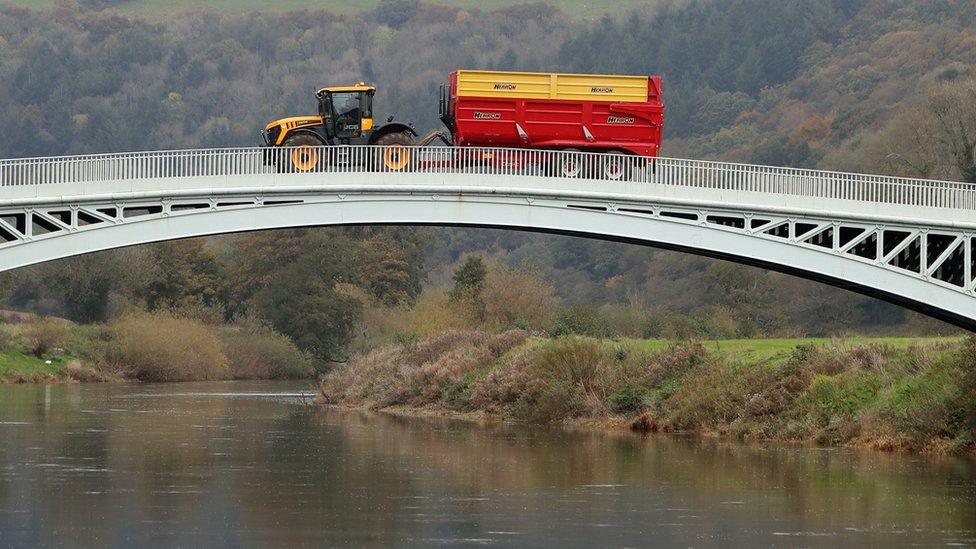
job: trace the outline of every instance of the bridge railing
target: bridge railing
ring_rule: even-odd
[[[0,160],[0,187],[29,186],[53,186],[97,181],[102,182],[174,178],[222,177],[283,173],[381,172],[398,173],[464,173],[510,177],[527,176],[600,180],[599,190],[611,190],[614,183],[627,181],[657,185],[786,195],[915,206],[976,210],[976,186],[964,183],[721,162],[578,152],[490,148],[341,146],[336,147],[227,148],[117,153]]]

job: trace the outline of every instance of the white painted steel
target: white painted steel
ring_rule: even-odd
[[[976,189],[960,183],[686,160],[554,151],[434,147],[408,149],[409,161],[400,171],[386,168],[384,147],[351,146],[316,149],[318,161],[311,172],[299,173],[291,165],[292,148],[254,148],[148,152],[0,161],[0,233],[8,242],[0,244],[0,270],[103,249],[176,238],[287,226],[380,223],[476,225],[532,229],[649,243],[760,264],[876,294],[971,328],[976,327],[976,274],[972,266],[976,228]],[[880,242],[892,231],[909,235],[899,245],[884,248]],[[618,179],[603,179],[609,160],[625,168]],[[579,177],[559,177],[567,159],[581,167]],[[941,237],[946,248],[926,255],[927,243]]]
[[[707,161],[664,158],[654,159],[624,155],[613,155],[635,166],[636,180],[646,183],[810,197],[972,210],[976,208],[976,196],[971,185],[953,182]],[[269,153],[276,165],[288,164],[293,148],[272,148],[203,149],[121,153],[0,160],[0,186],[62,185],[82,182],[195,177],[220,177],[266,174],[272,169],[261,161]],[[559,165],[566,157],[597,166],[609,155],[593,153],[515,149],[427,147],[413,150],[411,161],[404,171],[451,172],[469,172],[490,175],[528,175],[520,166]],[[355,166],[357,171],[375,171],[383,169],[383,148],[375,146],[320,147],[316,152],[322,159],[320,171],[341,172],[345,163]],[[444,160],[452,162],[450,167],[424,167],[423,161]],[[500,157],[512,159],[502,165],[492,165],[490,159]]]

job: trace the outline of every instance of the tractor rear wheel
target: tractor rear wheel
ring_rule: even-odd
[[[303,173],[318,169],[322,167],[321,148],[323,144],[321,140],[307,133],[289,136],[282,145],[288,148],[286,154],[279,158],[278,166],[279,172],[296,173]]]
[[[370,159],[370,165],[386,171],[402,171],[408,168],[411,158],[411,150],[408,148],[415,144],[413,138],[408,132],[396,132],[384,135],[376,140],[375,144],[381,146],[378,150],[380,156],[378,160],[374,158]]]

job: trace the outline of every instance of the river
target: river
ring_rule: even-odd
[[[827,449],[741,444],[657,435],[577,433],[518,425],[481,426],[457,421],[404,419],[377,414],[325,410],[301,404],[308,382],[226,382],[146,385],[134,384],[0,385],[0,546],[247,546],[275,544],[385,546],[389,545],[600,546],[835,546],[839,544],[976,544],[976,462],[963,459],[933,459]]]

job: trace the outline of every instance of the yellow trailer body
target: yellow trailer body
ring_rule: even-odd
[[[459,70],[457,74],[457,96],[462,97],[484,97],[588,101],[635,102],[648,102],[649,76],[570,74],[493,71]]]

